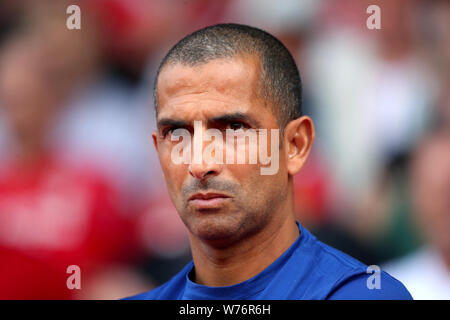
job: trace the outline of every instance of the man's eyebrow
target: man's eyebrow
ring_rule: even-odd
[[[260,122],[249,115],[241,112],[235,112],[237,113],[225,114],[213,117],[208,119],[208,122],[215,123],[229,123],[235,121],[241,121],[246,122],[252,126],[256,128],[261,128]],[[187,121],[174,119],[170,118],[161,118],[157,123],[157,127],[159,128],[168,126],[173,127],[187,127],[190,125]]]
[[[261,126],[259,122],[255,119],[249,115],[244,113],[238,112],[236,113],[226,114],[210,118],[209,120],[210,122],[223,123],[229,123],[235,121],[242,121],[246,122],[256,128],[261,128]]]
[[[185,121],[181,120],[177,120],[169,118],[161,118],[157,123],[157,127],[159,128],[167,126],[178,127],[187,127],[189,124]]]

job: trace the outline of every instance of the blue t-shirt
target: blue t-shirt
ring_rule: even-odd
[[[306,299],[358,299],[371,300],[376,299],[386,300],[395,299],[400,300],[413,299],[402,283],[383,271],[377,273],[372,270],[368,270],[366,265],[336,249],[324,244],[302,226],[299,223],[300,235],[290,248],[264,270],[255,276],[243,282],[234,285],[221,287],[213,287],[197,284],[190,279],[195,266],[191,260],[177,275],[161,286],[150,291],[126,298],[148,300],[152,299],[177,300],[231,300],[235,299],[244,300],[282,300],[291,299],[295,300]],[[374,277],[379,276],[378,280]]]

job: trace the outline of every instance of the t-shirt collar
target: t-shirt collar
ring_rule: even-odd
[[[186,287],[180,299],[193,300],[202,300],[217,299],[221,300],[238,299],[244,299],[256,294],[266,288],[271,279],[272,279],[281,266],[285,264],[299,246],[302,241],[303,235],[302,228],[300,224],[296,222],[300,230],[300,234],[294,243],[278,258],[265,269],[253,277],[243,282],[228,286],[214,287],[197,284],[191,280],[189,275],[194,273],[194,267],[193,263],[191,270],[186,273]]]

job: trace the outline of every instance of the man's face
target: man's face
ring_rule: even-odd
[[[422,147],[413,162],[411,188],[412,186],[412,199],[418,224],[432,243],[447,252],[450,252],[450,139],[447,137],[443,138],[439,137],[432,141]]]
[[[220,244],[229,244],[260,231],[269,224],[276,224],[281,216],[275,214],[286,200],[288,188],[288,175],[282,150],[279,153],[279,170],[273,175],[261,175],[261,164],[239,164],[235,162],[228,164],[208,163],[204,161],[199,164],[175,164],[171,158],[172,150],[179,141],[170,141],[174,129],[181,128],[189,130],[193,141],[197,135],[204,135],[207,129],[218,129],[225,135],[225,129],[279,129],[276,117],[271,110],[258,95],[259,83],[259,59],[252,57],[235,57],[226,59],[218,59],[193,67],[178,64],[165,66],[160,74],[158,84],[158,102],[157,131],[153,135],[170,195],[183,221],[193,236]],[[201,121],[201,129],[194,130],[194,121]],[[231,145],[224,143],[224,158]],[[203,142],[204,149],[210,142]],[[244,149],[248,152],[249,142]],[[267,148],[271,150],[269,142]],[[270,133],[267,140],[270,142]],[[212,197],[216,199],[204,199]]]
[[[56,105],[52,87],[45,76],[38,59],[37,50],[32,46],[27,43],[11,46],[5,54],[3,54],[0,63],[0,96],[2,100],[2,108],[7,119],[9,125],[14,134],[21,137],[34,138],[42,135],[50,123],[53,115],[56,109]]]

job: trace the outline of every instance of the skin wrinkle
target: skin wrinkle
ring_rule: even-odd
[[[276,238],[280,236],[280,234],[274,231],[275,232],[272,232],[268,238],[264,240],[262,244],[255,253],[251,254],[252,247],[248,247],[246,251],[241,251],[242,255],[248,254],[251,256],[257,256],[268,248],[269,248],[271,242]],[[226,256],[217,258],[218,257],[206,255],[206,257],[210,263],[214,264],[216,267],[225,269],[225,268],[229,267],[229,264],[223,264],[224,261],[230,262],[229,260],[234,258],[235,259],[241,259],[242,257],[241,255],[239,258],[232,254],[230,256]],[[285,246],[287,247],[283,248],[283,252],[288,249],[289,246]],[[206,250],[209,248],[205,247],[204,249]]]
[[[239,260],[250,261],[262,254],[264,255],[268,255],[267,250],[276,239],[280,237],[278,230],[274,230],[256,249],[256,251],[252,253],[255,247],[249,246],[245,250],[241,250],[240,255],[238,256],[234,254],[232,249],[227,251],[229,254],[220,258],[216,258],[214,255],[204,254],[204,258],[220,272],[221,276],[221,281],[226,281],[228,280],[225,275],[229,273],[239,273],[243,275],[246,280],[255,275],[250,273],[247,275],[245,271],[239,263]],[[279,257],[283,253],[290,247],[291,243],[287,242],[278,248],[278,252],[274,253],[275,259]],[[208,285],[201,281],[203,280],[194,278],[193,280],[200,284]],[[208,245],[202,246],[204,252],[208,253]],[[202,254],[201,249],[198,254]],[[222,285],[229,285],[225,283]]]
[[[248,65],[258,70],[256,74],[248,71],[244,69],[246,81],[254,83],[252,90],[246,91],[246,93],[250,94],[252,99],[258,100],[265,106],[269,106],[265,98],[266,94],[262,92],[264,88],[262,79],[263,75],[262,67],[260,61],[253,56],[248,54],[238,54],[240,55],[235,55],[221,59],[215,59],[209,62],[220,65],[227,65],[231,61],[238,59],[250,64]],[[198,77],[197,79],[203,80],[203,83],[195,85],[188,81],[176,80],[171,83],[167,91],[170,95],[181,87],[185,87],[188,90],[192,90],[191,88],[196,86],[200,90],[192,92],[188,94],[209,93],[205,88],[210,88],[209,85],[211,81],[211,76],[204,80]],[[219,85],[213,88],[225,96],[227,96],[229,92],[226,91],[228,86]],[[232,81],[236,78],[233,74],[234,69],[229,69],[226,76],[225,81]],[[180,64],[171,62],[162,67],[161,72],[166,69],[169,69]],[[201,63],[191,67],[193,73],[195,73],[203,67],[205,63]],[[155,93],[158,103],[155,105],[160,105],[161,103],[158,98],[158,91],[156,88]],[[183,94],[183,92],[179,92],[179,96]],[[156,111],[157,115],[159,111],[157,107]],[[187,67],[191,66],[186,65]]]

